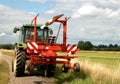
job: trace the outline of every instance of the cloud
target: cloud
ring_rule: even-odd
[[[72,18],[77,18],[85,16],[94,16],[101,17],[99,16],[103,17],[112,18],[119,17],[119,10],[115,11],[113,9],[107,8],[97,7],[93,5],[89,4],[86,4],[81,7],[76,11],[75,12],[72,16]]]
[[[56,11],[52,9],[45,12],[47,14],[54,14],[55,12]]]
[[[35,12],[29,12],[29,14],[33,15],[37,15],[36,14]]]
[[[33,16],[27,13],[29,12],[17,10],[6,6],[1,4],[0,5],[0,16],[3,16],[1,17],[0,18],[1,19],[4,21],[5,20],[9,20],[5,22],[14,21],[16,22],[18,22],[14,20],[16,20],[21,21],[19,22],[24,21],[25,22],[31,19],[29,18]],[[25,19],[22,18],[23,16],[24,18]],[[11,22],[11,23],[12,23],[13,22]]]
[[[95,15],[95,12],[99,11],[95,6],[91,5],[85,5],[83,6],[76,11],[72,16],[74,18],[78,18],[85,15]]]
[[[4,5],[0,4],[0,16],[3,16],[1,17],[0,18],[0,25],[1,23],[0,28],[0,32],[5,32],[0,34],[1,38],[0,39],[0,43],[13,43],[17,42],[18,38],[18,34],[13,34],[13,28],[17,26],[18,27],[20,27],[24,24],[31,23],[32,20],[35,15],[34,16],[32,12],[32,15],[30,12],[18,10]],[[42,16],[40,20],[37,21],[42,22],[45,20]],[[3,36],[6,35],[6,37],[5,38],[1,36]]]
[[[5,36],[7,34],[3,33],[0,33],[0,37]]]
[[[37,2],[44,3],[48,0],[26,0],[32,2]]]
[[[2,4],[0,4],[0,16],[1,16],[3,17],[0,17],[0,32],[1,34],[0,35],[0,44],[3,43],[13,43],[17,42],[19,38],[18,34],[14,34],[13,32],[13,28],[16,27],[20,27],[24,24],[28,24],[31,23],[31,22],[33,18],[36,14],[35,12],[24,11],[15,9],[8,6],[6,6]],[[46,21],[46,17],[42,17],[45,15],[40,15],[38,18],[37,22],[44,23]],[[1,32],[5,32],[3,33],[2,34]],[[5,37],[5,38],[3,37],[4,35]]]
[[[97,1],[104,4],[107,3],[112,3],[116,4],[120,2],[120,0],[99,0]]]
[[[119,18],[120,16],[120,8],[119,10],[111,12],[108,16],[110,18]]]

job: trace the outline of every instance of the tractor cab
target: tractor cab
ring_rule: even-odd
[[[34,34],[34,25],[29,24],[25,24],[20,28],[14,28],[14,33],[17,33],[15,32],[20,31],[21,35],[20,33],[20,40],[21,42],[25,42],[29,40],[33,41],[34,39],[34,35],[36,35],[36,38],[35,38],[37,42],[48,42],[49,41],[49,37],[52,37],[48,35],[52,35],[53,33],[52,29],[49,29],[49,27],[44,27],[44,29],[42,29],[40,28],[44,25],[40,24],[37,24],[36,27],[36,34]]]
[[[41,29],[41,26],[43,26],[38,24],[36,27],[36,41],[39,42],[43,42],[47,41],[47,37],[49,36],[49,29],[50,28],[46,27],[43,29]],[[30,25],[32,24],[25,24],[27,25],[23,25],[24,32],[23,36],[24,34],[24,41],[29,40],[33,40],[34,38],[34,27]]]

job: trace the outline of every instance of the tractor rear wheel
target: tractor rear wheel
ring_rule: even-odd
[[[25,56],[25,52],[16,48],[15,51],[14,61],[12,62],[14,62],[13,65],[13,71],[16,77],[23,76],[24,75],[25,67],[25,60],[26,62]]]

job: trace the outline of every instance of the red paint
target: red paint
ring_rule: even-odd
[[[57,54],[57,51],[68,52],[69,52],[77,45],[73,45],[68,51],[67,48],[70,45],[66,45],[67,41],[67,21],[68,19],[66,18],[62,20],[58,20],[58,19],[53,22],[56,22],[61,23],[63,26],[63,42],[64,43],[60,44],[45,42],[37,42],[36,37],[37,36],[36,33],[37,28],[36,30],[37,19],[38,15],[36,16],[35,16],[31,23],[31,26],[34,22],[34,38],[32,42],[32,40],[26,41],[27,43],[27,47],[25,49],[27,52],[28,53],[27,58],[29,58],[30,59],[32,64],[67,64],[68,67],[73,69],[74,67],[71,65],[70,60],[71,59],[78,57],[76,56],[71,55],[73,56],[71,56],[67,54],[65,55],[61,55]],[[74,54],[76,53],[78,49],[75,50],[70,53]],[[61,61],[57,59],[66,59],[62,61]]]

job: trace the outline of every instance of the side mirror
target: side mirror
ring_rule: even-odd
[[[15,27],[13,31],[15,33],[21,29]]]
[[[50,35],[53,35],[53,31],[50,27],[49,31]]]

